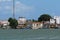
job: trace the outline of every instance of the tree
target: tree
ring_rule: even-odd
[[[37,20],[33,19],[32,20],[33,22],[37,22]]]
[[[8,22],[10,22],[14,19],[10,18],[9,17]]]
[[[9,18],[8,21],[10,24],[8,25],[12,27],[10,28],[16,29],[16,28],[18,24],[17,20],[12,18]]]
[[[50,15],[46,14],[42,14],[38,19],[39,22],[44,21],[49,21],[52,17]]]

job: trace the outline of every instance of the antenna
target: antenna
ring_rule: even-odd
[[[13,1],[13,17],[15,20],[15,9],[14,0]]]

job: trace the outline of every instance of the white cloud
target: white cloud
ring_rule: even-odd
[[[10,2],[11,1],[13,0],[6,0]]]
[[[3,1],[1,0],[0,0],[1,3]]]
[[[4,2],[8,0],[2,0]]]
[[[2,1],[9,2],[13,0],[11,0],[4,0]]]
[[[13,0],[11,0],[0,0],[0,2],[9,2]]]
[[[5,6],[5,9],[11,9],[11,7],[9,6]]]
[[[15,4],[16,12],[25,12],[32,11],[34,7],[30,6],[28,6],[24,4],[19,1],[18,0]]]
[[[21,4],[18,0],[16,3],[17,4]]]

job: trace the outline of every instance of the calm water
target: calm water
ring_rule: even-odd
[[[20,29],[15,29],[17,30],[11,29],[12,30],[8,29],[9,30],[3,29],[5,30],[0,29],[0,40],[60,40],[60,29],[41,29],[35,30],[23,29],[24,30]]]

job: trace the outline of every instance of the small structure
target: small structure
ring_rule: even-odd
[[[56,27],[60,28],[60,16],[54,16],[54,18],[56,21]]]
[[[20,29],[20,28],[24,28],[26,25],[26,18],[24,17],[19,17],[18,24],[17,28]]]
[[[31,20],[27,20],[27,24],[26,29],[32,29],[32,21]]]
[[[49,28],[55,28],[56,26],[56,19],[50,19],[50,24]]]
[[[50,22],[48,21],[44,21],[43,24],[43,29],[48,29],[50,25]]]
[[[32,22],[32,29],[39,29],[43,27],[43,23],[41,22]]]
[[[1,28],[5,29],[9,29],[10,27],[9,26],[9,22],[4,20],[5,21],[0,21]]]
[[[26,18],[24,17],[19,17],[18,24],[25,24],[26,22]]]
[[[54,16],[55,21],[56,19],[56,24],[60,24],[60,16]]]
[[[55,24],[56,22],[56,20],[54,19],[50,19],[50,24]]]

